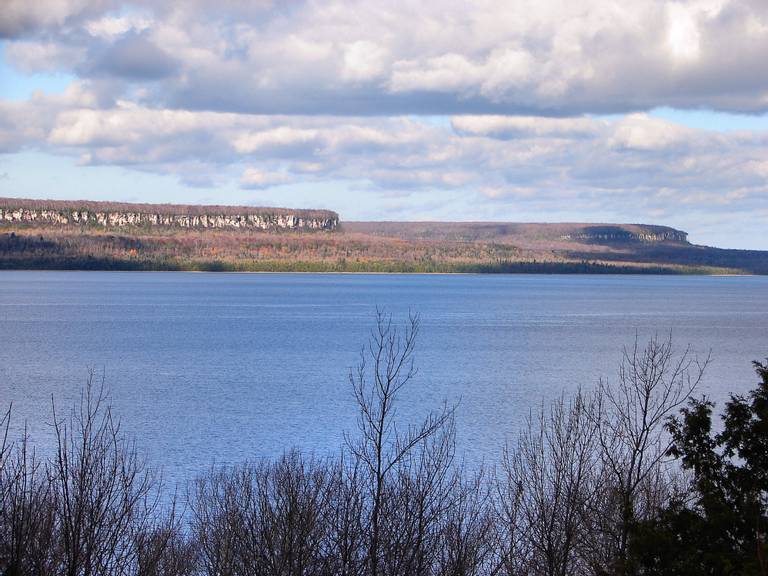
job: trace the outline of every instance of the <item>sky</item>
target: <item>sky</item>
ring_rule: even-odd
[[[686,230],[692,242],[731,248],[768,249],[768,2],[764,0],[531,0],[421,1],[185,0],[3,0],[0,15],[0,196],[157,202],[240,204],[334,209],[345,220],[436,220],[622,222],[662,224]]]

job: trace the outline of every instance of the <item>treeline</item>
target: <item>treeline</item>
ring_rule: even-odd
[[[56,441],[52,456],[40,460],[25,435],[14,442],[8,437],[10,410],[4,418],[5,439],[0,447],[0,573],[7,575],[257,575],[284,576],[519,575],[766,574],[768,481],[768,366],[755,364],[761,381],[748,397],[733,397],[726,406],[721,425],[713,427],[711,402],[691,399],[707,365],[688,350],[675,352],[670,341],[656,338],[625,351],[615,382],[600,381],[594,389],[565,395],[532,411],[516,440],[508,444],[495,469],[468,469],[455,452],[455,406],[444,405],[416,423],[405,424],[396,415],[403,388],[413,384],[418,317],[400,329],[380,313],[369,342],[348,382],[358,409],[357,427],[347,433],[338,457],[313,458],[294,450],[273,461],[213,468],[172,497],[120,428],[100,384],[90,378],[78,404],[66,415],[53,406],[52,423]]]
[[[68,234],[52,235],[47,230],[44,234],[0,233],[0,269],[101,270],[272,272],[429,273],[461,273],[614,274],[619,273],[648,274],[713,273],[715,269],[703,267],[611,264],[599,261],[583,260],[575,262],[552,260],[537,260],[515,252],[512,247],[482,248],[467,244],[438,247],[389,245],[387,239],[380,245],[370,245],[362,241],[338,235],[267,233],[246,234],[220,233],[195,234],[183,233],[145,236]]]

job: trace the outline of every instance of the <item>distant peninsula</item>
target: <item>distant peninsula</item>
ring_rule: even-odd
[[[431,222],[343,222],[334,211],[234,206],[149,204],[0,198],[0,269],[145,270],[452,273],[628,273],[768,274],[768,251],[730,250],[690,244],[685,232],[669,227],[643,224],[580,223]]]

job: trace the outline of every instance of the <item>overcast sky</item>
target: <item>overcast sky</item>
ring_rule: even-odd
[[[3,0],[0,15],[0,195],[66,199],[82,198],[150,202],[222,203],[331,208],[345,219],[565,221],[655,222],[685,229],[694,242],[729,247],[768,248],[768,0],[603,0],[383,1],[137,0]]]

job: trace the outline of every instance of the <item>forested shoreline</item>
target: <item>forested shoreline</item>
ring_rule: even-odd
[[[219,232],[159,234],[140,236],[106,233],[92,234],[52,233],[48,230],[24,230],[0,234],[0,270],[73,270],[140,271],[361,273],[390,273],[567,274],[763,274],[761,265],[752,268],[750,255],[707,257],[700,260],[684,258],[679,262],[651,259],[645,262],[611,260],[585,253],[565,258],[548,254],[524,253],[514,246],[498,244],[438,243],[405,242],[388,239],[320,233]]]
[[[402,327],[379,312],[367,344],[347,384],[358,409],[357,427],[347,431],[336,457],[311,457],[297,448],[272,461],[254,461],[226,467],[214,466],[187,486],[169,487],[136,447],[136,440],[124,435],[110,405],[106,384],[91,374],[78,403],[71,408],[52,405],[50,416],[57,447],[48,458],[38,456],[30,439],[11,435],[12,407],[4,414],[0,439],[0,573],[7,575],[327,575],[540,575],[544,576],[666,574],[768,575],[768,364],[754,362],[758,382],[747,397],[733,396],[724,406],[715,406],[697,391],[709,361],[660,337],[625,348],[616,376],[533,409],[516,437],[509,440],[495,468],[468,468],[456,448],[455,405],[447,401],[418,422],[401,422],[396,413],[403,388],[419,385],[414,378],[419,319],[412,315]]]

